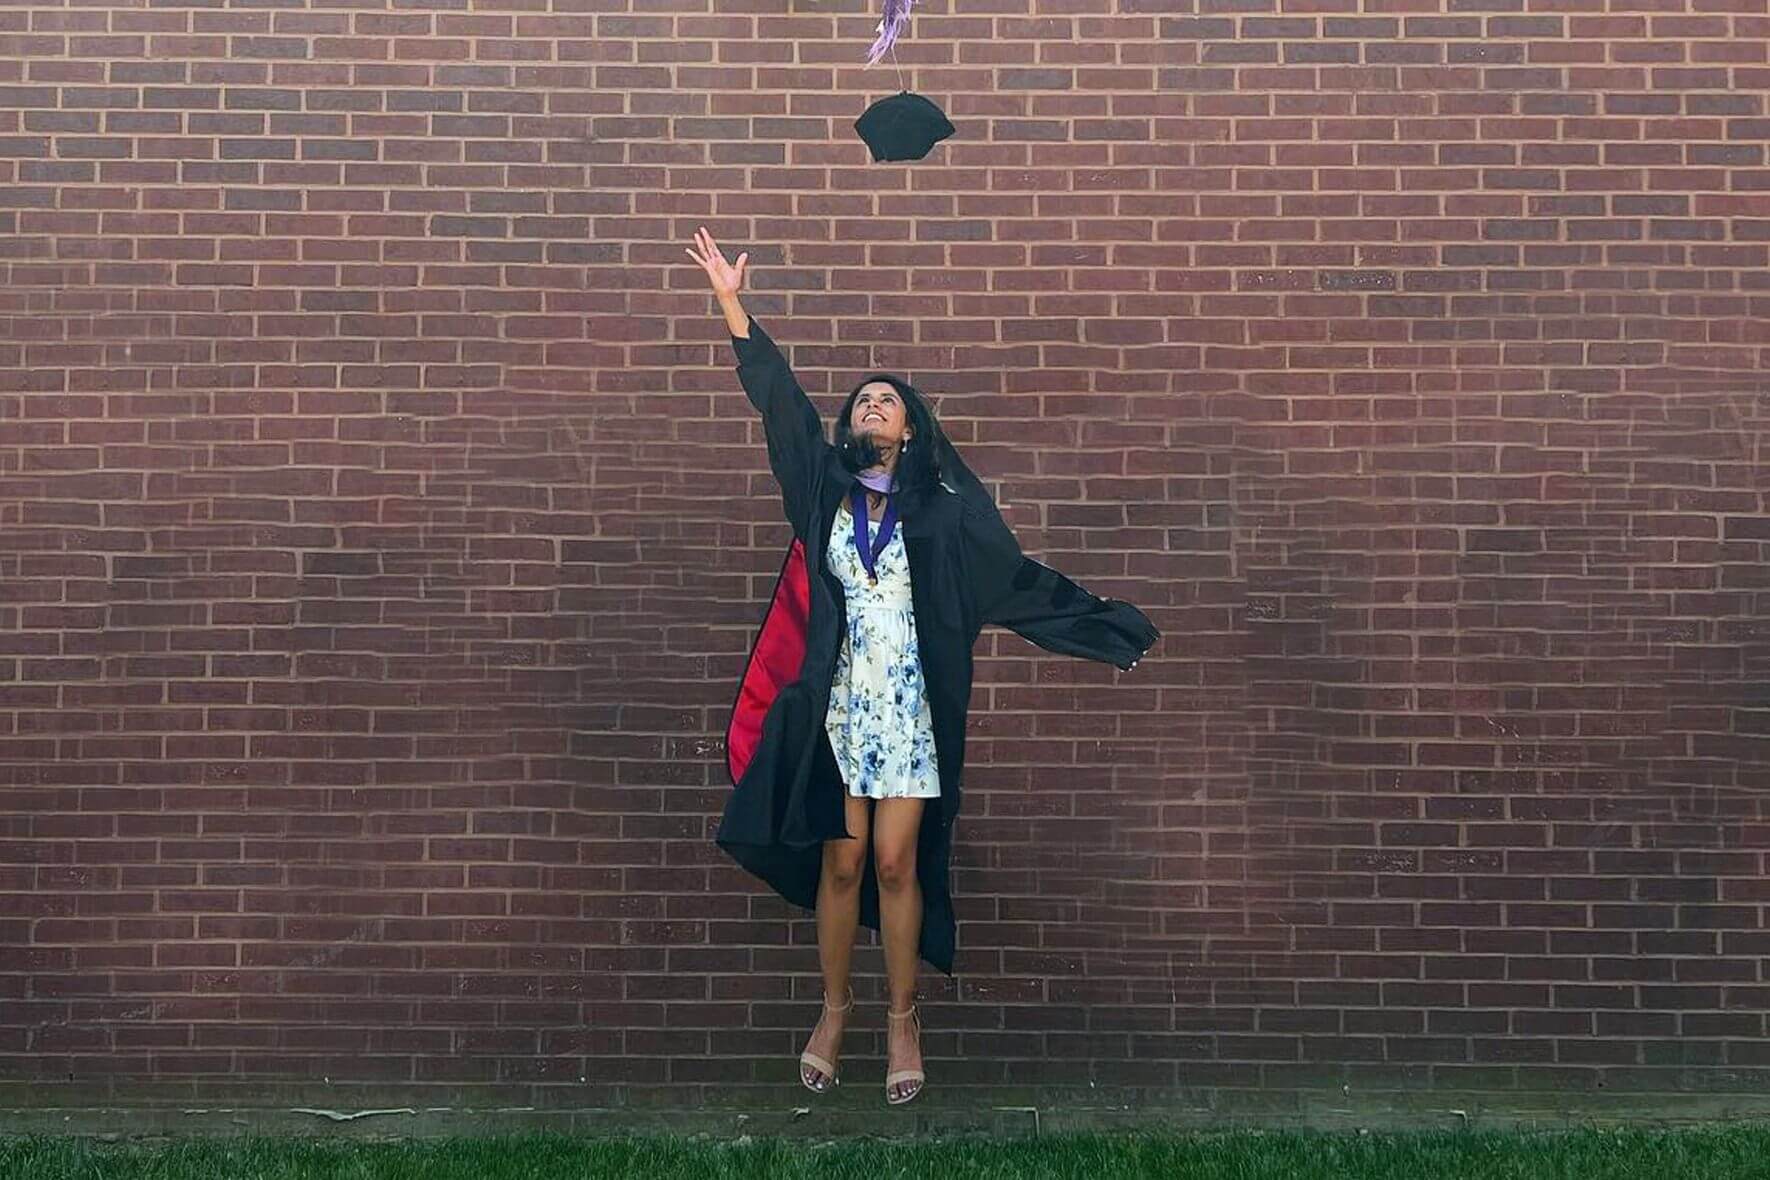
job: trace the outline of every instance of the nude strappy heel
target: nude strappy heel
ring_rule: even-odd
[[[926,1080],[925,1072],[920,1068],[891,1071],[885,1081],[887,1104],[900,1105],[909,1102],[921,1093]],[[888,1018],[892,1020],[912,1020],[919,1048],[921,1029],[916,1007],[913,1003],[907,1012],[901,1013],[887,1011]],[[901,1096],[893,1097],[892,1088],[900,1083],[919,1083]]]
[[[800,1080],[805,1087],[815,1093],[824,1093],[840,1083],[836,1066],[813,1053],[808,1049],[802,1053],[800,1060],[801,1065]],[[839,1007],[832,1007],[825,1001],[822,1006],[826,1012],[845,1013],[851,1009],[853,1004],[853,992],[850,986],[846,1003]],[[828,1080],[822,1085],[815,1085],[810,1081],[805,1072],[808,1068],[816,1071]],[[819,1028],[822,1024],[822,1018],[820,1014]],[[815,1027],[812,1036],[816,1034]]]

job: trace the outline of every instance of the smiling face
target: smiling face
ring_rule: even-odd
[[[857,437],[869,437],[881,451],[895,451],[914,433],[908,427],[907,409],[902,398],[890,384],[876,381],[863,386],[856,395],[850,416],[850,430]]]

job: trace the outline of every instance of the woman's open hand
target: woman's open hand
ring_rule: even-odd
[[[721,299],[736,296],[742,287],[748,256],[747,252],[739,254],[735,264],[729,263],[706,229],[702,226],[695,234],[696,247],[685,248],[696,263],[700,265],[707,275],[714,293]]]

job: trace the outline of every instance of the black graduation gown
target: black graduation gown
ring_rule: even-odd
[[[715,839],[735,860],[797,906],[814,910],[825,840],[845,838],[844,787],[823,721],[846,623],[843,590],[824,557],[834,513],[856,482],[826,439],[821,421],[773,340],[751,319],[748,339],[733,337],[740,381],[764,422],[769,459],[794,536],[739,687],[727,736],[728,769],[734,783]],[[1044,649],[1130,668],[1160,636],[1144,615],[1130,604],[1095,597],[1062,575],[1023,554],[987,492],[949,444],[938,455],[942,487],[900,523],[910,571],[912,602],[942,791],[924,807],[916,865],[924,903],[920,953],[929,964],[950,975],[956,942],[949,884],[950,839],[959,808],[974,642],[984,623],[1005,625]],[[862,883],[860,922],[875,930],[879,925],[878,891],[869,843]]]

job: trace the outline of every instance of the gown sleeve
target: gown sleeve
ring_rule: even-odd
[[[818,413],[801,388],[777,345],[751,316],[748,338],[732,337],[732,345],[738,361],[737,374],[750,402],[761,413],[771,470],[780,488],[786,515],[795,532],[803,540],[809,527],[813,483],[829,447]]]
[[[979,622],[1003,625],[1045,650],[1111,664],[1125,671],[1133,667],[1161,635],[1145,615],[1129,603],[1096,597],[1057,571],[1023,554],[1014,536],[991,504],[986,507],[966,496],[962,505],[963,531]]]

